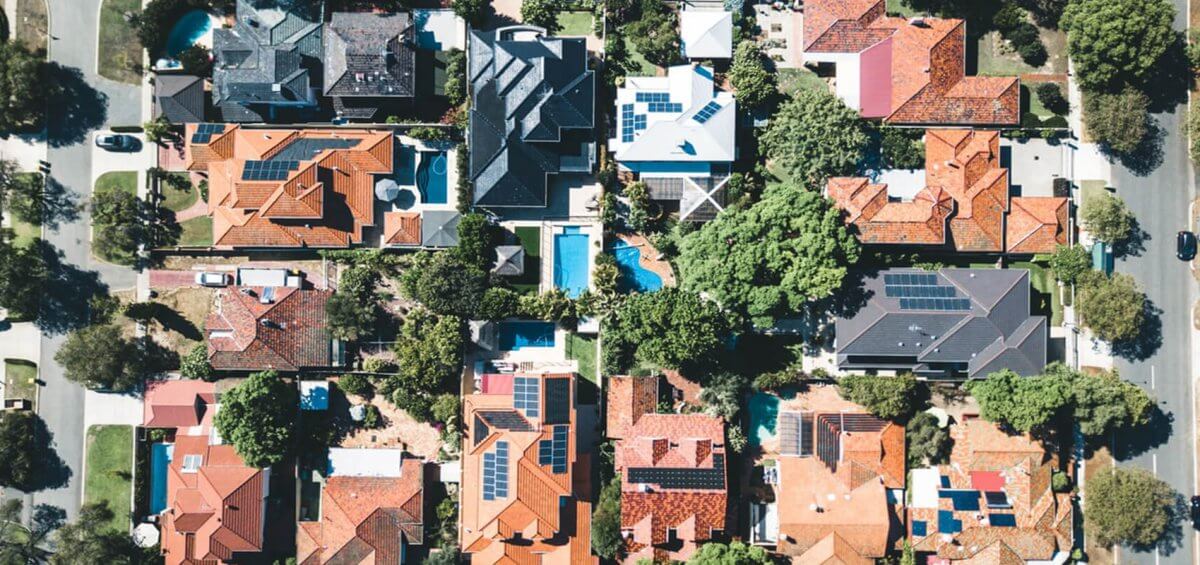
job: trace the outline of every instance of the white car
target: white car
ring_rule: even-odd
[[[197,272],[195,278],[195,282],[197,285],[210,287],[223,287],[229,284],[229,277],[227,274],[218,272]]]

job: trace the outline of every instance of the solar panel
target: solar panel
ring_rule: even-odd
[[[684,111],[681,103],[657,102],[653,102],[648,105],[648,111],[652,113],[663,113],[672,112],[676,113]]]
[[[987,507],[992,508],[1011,508],[1011,504],[1006,494],[1001,491],[989,491],[984,493]]]
[[[723,107],[720,104],[714,101],[708,103],[695,114],[691,118],[699,123],[704,124]]]
[[[541,440],[539,443],[539,450],[538,459],[539,465],[548,466],[552,464],[553,442],[552,440]]]
[[[191,142],[193,143],[206,144],[210,142],[212,137],[225,131],[225,124],[199,124],[192,137]]]
[[[299,161],[293,161],[284,160],[274,161],[262,161],[254,160],[252,161],[246,161],[243,169],[242,180],[255,181],[279,181],[286,180],[291,171],[299,169]]]
[[[532,431],[533,428],[528,421],[517,412],[512,410],[504,411],[482,411],[478,413],[482,419],[493,427],[501,429],[516,431]]]
[[[506,498],[508,495],[508,443],[505,441],[497,441],[495,445],[495,496],[499,498]]]
[[[799,445],[799,455],[807,457],[813,454],[813,413],[802,413],[798,422],[799,426],[800,441]]]
[[[707,469],[685,468],[660,468],[650,467],[629,469],[628,482],[635,483],[656,485],[664,489],[722,489],[725,485],[725,463],[723,454],[713,454],[713,467]]]
[[[927,535],[927,523],[924,521],[914,520],[912,523],[912,534],[915,536],[923,536]]]
[[[567,451],[569,443],[568,439],[569,427],[560,425],[553,428],[552,454],[552,472],[556,474],[567,473]]]
[[[478,415],[476,415],[473,436],[475,445],[478,445],[484,441],[490,434],[490,429]]]
[[[989,514],[988,519],[990,525],[998,527],[1015,527],[1016,525],[1015,515],[1011,514]]]
[[[971,490],[943,490],[939,492],[939,498],[947,498],[951,500],[953,509],[957,511],[977,511],[980,509],[979,498],[980,500],[979,491]]]
[[[621,125],[622,141],[626,143],[632,142],[634,138],[634,104],[623,104],[621,111]]]
[[[543,424],[568,424],[570,420],[572,406],[571,391],[571,380],[567,378],[549,378],[545,380],[544,393],[544,413]]]
[[[635,96],[636,102],[649,102],[654,103],[665,102],[669,102],[669,98],[670,94],[667,92],[638,92]]]
[[[489,501],[495,499],[496,476],[496,454],[488,452],[483,454],[483,499]]]
[[[947,534],[954,534],[962,531],[962,522],[954,518],[953,512],[948,510],[938,510],[938,531]]]
[[[924,310],[947,311],[968,311],[972,308],[970,299],[964,298],[900,298],[900,308],[903,310]]]
[[[524,412],[527,417],[534,418],[538,417],[540,413],[539,406],[540,394],[540,379],[529,377],[516,377],[514,381],[513,400],[515,408]]]

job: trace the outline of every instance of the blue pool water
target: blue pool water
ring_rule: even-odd
[[[498,332],[499,348],[503,351],[513,351],[528,347],[553,347],[555,343],[555,325],[551,322],[529,321],[504,321],[499,323]]]
[[[169,33],[166,45],[166,56],[174,57],[194,44],[211,31],[211,21],[209,15],[206,11],[197,9],[188,12],[182,16]]]
[[[416,175],[418,186],[423,196],[424,203],[433,204],[445,204],[447,200],[447,162],[446,151],[422,152]]]
[[[760,392],[752,395],[748,402],[749,418],[749,435],[748,439],[751,446],[759,446],[765,441],[772,439],[775,435],[777,418],[781,401],[779,397],[774,395]]]
[[[411,186],[415,185],[416,151],[414,147],[402,145],[396,151],[395,156],[396,160],[395,165],[395,181],[402,186]]]
[[[168,469],[173,453],[173,444],[161,443],[151,444],[151,464],[150,481],[151,493],[149,510],[152,515],[157,514],[166,508],[166,493]]]
[[[615,247],[612,251],[619,270],[618,289],[622,293],[637,292],[653,292],[662,288],[662,279],[656,274],[642,267],[639,262],[641,254],[637,247],[625,245],[626,246]]]
[[[563,290],[571,298],[577,298],[589,285],[588,253],[589,235],[580,232],[580,228],[576,226],[569,226],[564,229],[564,233],[556,234],[554,239],[553,279],[556,288]]]

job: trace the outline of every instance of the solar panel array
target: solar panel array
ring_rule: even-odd
[[[498,498],[506,498],[508,494],[508,443],[504,441],[497,441],[492,452],[484,453],[483,464],[483,500],[494,500]]]
[[[954,286],[938,284],[937,274],[921,273],[884,274],[885,292],[887,297],[900,299],[900,309],[905,310],[966,311],[971,310],[971,301],[967,298],[959,298]]]
[[[623,104],[621,111],[621,128],[622,142],[628,143],[633,141],[634,137],[634,104]]]
[[[514,377],[513,402],[514,408],[523,411],[526,416],[532,418],[538,417],[540,413],[539,406],[540,381],[538,378],[526,377]]]
[[[211,137],[224,132],[226,127],[225,124],[211,124],[204,123],[199,124],[191,139],[191,143],[206,144],[211,141]]]
[[[802,413],[798,425],[800,435],[799,450],[799,455],[807,457],[813,454],[813,413]]]
[[[925,310],[948,311],[968,311],[972,308],[970,299],[962,298],[949,299],[939,298],[935,299],[929,298],[902,298],[900,301],[900,306],[902,310]]]
[[[720,104],[714,101],[708,103],[695,114],[691,118],[699,123],[704,124],[723,107]]]
[[[514,410],[499,410],[495,411],[482,411],[478,413],[489,425],[496,428],[514,431],[532,431],[533,427],[520,413]]]
[[[952,298],[956,296],[956,291],[954,287],[950,286],[924,285],[919,286],[897,285],[885,285],[885,292],[887,297],[894,298]]]
[[[564,426],[560,425],[553,428],[553,440],[552,459],[551,464],[553,473],[558,474],[562,474],[567,472],[567,451],[569,443],[568,432],[569,434],[569,426]]]
[[[571,380],[567,378],[552,378],[545,381],[545,393],[544,410],[545,414],[542,420],[544,424],[565,424],[570,422],[571,408]]]
[[[678,113],[683,111],[683,107],[681,103],[656,102],[648,103],[648,111],[655,113],[664,113],[669,112]]]
[[[971,490],[943,490],[939,492],[939,498],[947,498],[951,500],[953,509],[957,511],[978,511],[980,508],[979,501],[980,495],[979,491]]]
[[[984,493],[986,501],[987,507],[992,508],[1012,508],[1011,504],[1006,494],[1001,491],[989,491]]]
[[[637,92],[635,98],[637,102],[664,103],[670,101],[670,94],[667,92]]]
[[[484,441],[491,434],[490,429],[478,415],[476,415],[473,433],[473,437],[475,445],[478,445]]]
[[[913,286],[920,285],[935,285],[939,282],[936,274],[922,273],[901,273],[899,274],[885,274],[884,279],[885,285],[909,285]]]
[[[1015,515],[1011,514],[990,514],[988,518],[990,526],[1001,527],[1015,527],[1016,525]]]
[[[646,467],[629,469],[628,482],[638,484],[647,484],[656,485],[664,489],[722,489],[725,485],[725,463],[723,454],[713,454],[713,467],[705,469],[685,468],[664,468]]]
[[[299,169],[299,161],[256,161],[246,161],[243,171],[242,180],[251,181],[279,181],[286,180],[290,172]]]

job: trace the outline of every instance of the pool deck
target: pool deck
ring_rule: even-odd
[[[659,276],[662,280],[664,287],[675,287],[677,283],[674,272],[669,262],[659,259],[660,253],[643,235],[631,233],[619,233],[615,236],[629,246],[639,248],[639,266]]]
[[[805,391],[800,392],[791,398],[782,398],[778,407],[778,412],[820,412],[824,413],[845,411],[856,413],[865,411],[862,407],[841,397],[835,384],[825,383],[810,383]],[[760,446],[759,459],[773,459],[779,457],[779,434],[777,429],[775,436],[764,441]]]

